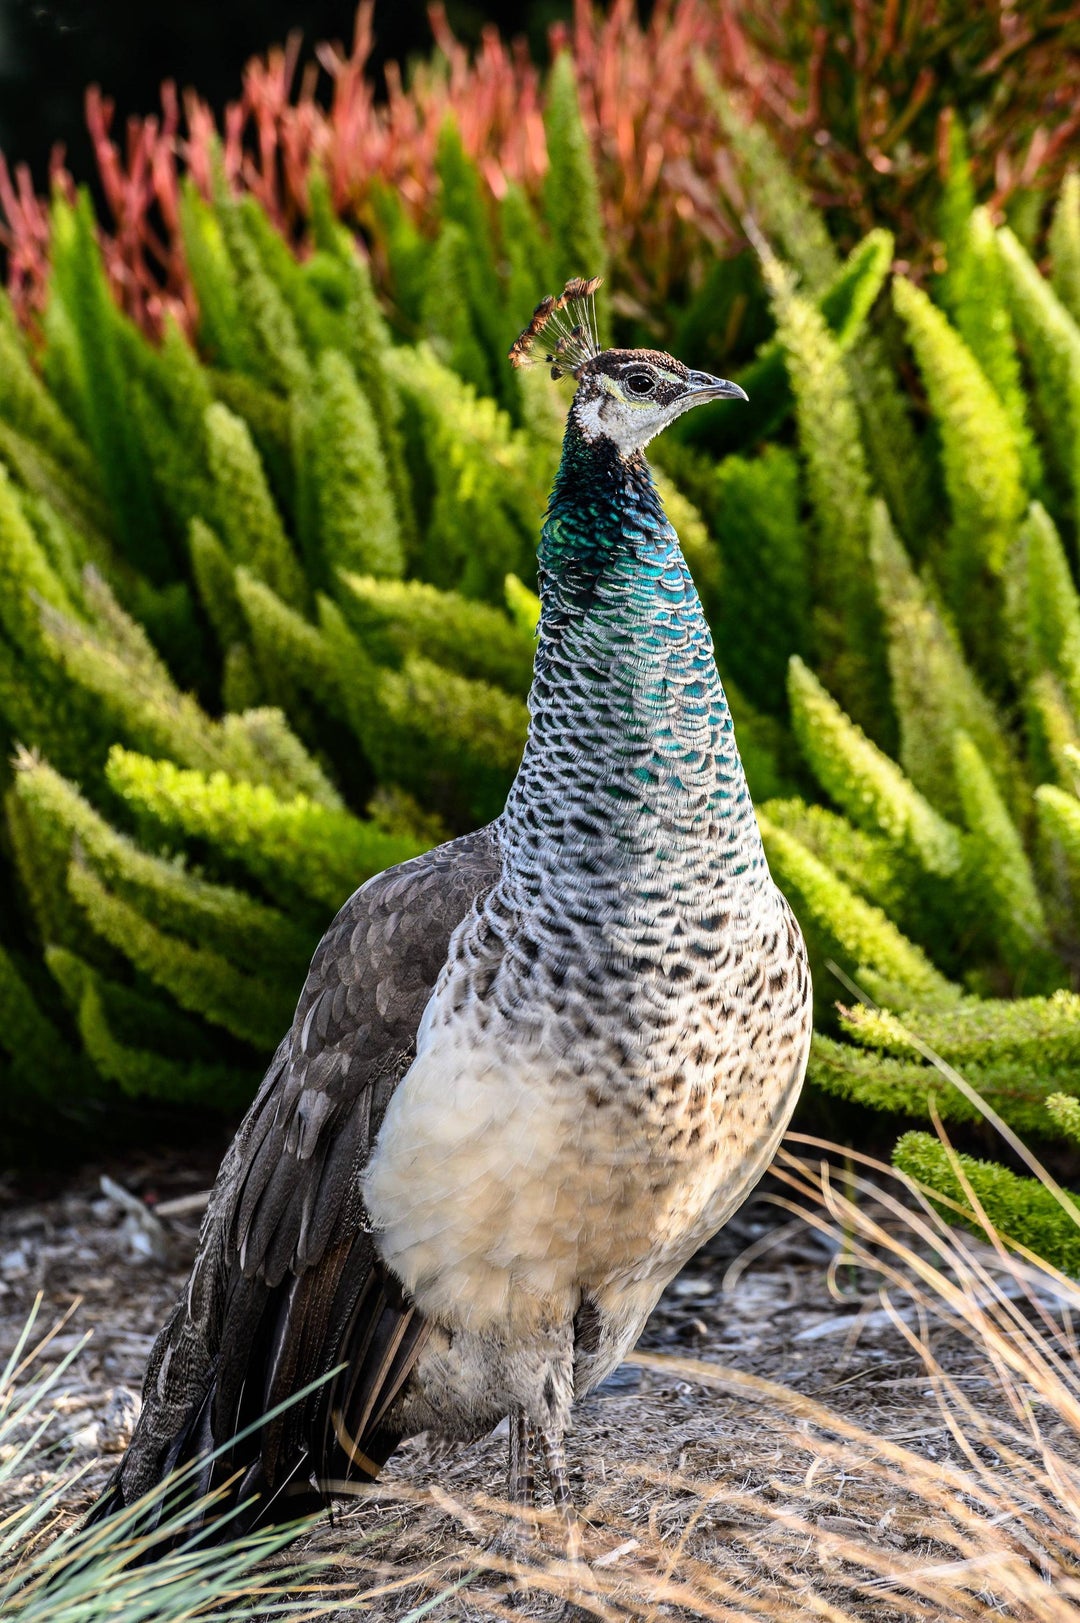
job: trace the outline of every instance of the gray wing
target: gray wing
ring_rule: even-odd
[[[304,1492],[320,1502],[330,1481],[374,1474],[399,1440],[380,1430],[381,1418],[406,1379],[426,1332],[422,1319],[380,1264],[366,1228],[359,1190],[361,1173],[393,1090],[412,1062],[418,1025],[459,921],[498,878],[495,824],[372,878],[343,906],[314,955],[293,1022],[218,1172],[188,1288],[154,1346],[144,1386],[144,1407],[130,1447],[100,1510],[131,1501],[177,1466],[219,1447],[279,1403],[344,1361],[349,1367],[198,1475],[199,1490],[236,1476],[227,1503],[260,1495],[253,1520],[295,1515]]]

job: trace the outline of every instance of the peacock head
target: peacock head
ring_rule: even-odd
[[[543,353],[554,379],[569,373],[578,382],[570,417],[587,440],[608,439],[625,458],[640,450],[675,419],[694,406],[718,399],[748,399],[740,385],[688,367],[664,352],[647,349],[600,349],[596,333],[594,295],[601,278],[576,278],[567,283],[561,296],[549,295],[538,304],[530,322],[508,352],[514,366],[534,364]]]

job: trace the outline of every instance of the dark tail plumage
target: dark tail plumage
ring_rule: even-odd
[[[126,1529],[127,1535],[152,1532],[182,1509],[212,1495],[211,1501],[174,1534],[153,1543],[154,1557],[198,1534],[200,1543],[219,1541],[319,1510],[363,1481],[373,1480],[401,1439],[388,1419],[427,1335],[426,1323],[372,1258],[366,1243],[362,1281],[350,1280],[352,1258],[325,1258],[327,1264],[273,1288],[245,1279],[230,1294],[216,1356],[192,1359],[191,1320],[182,1301],[155,1345],[145,1384],[143,1410],[127,1453],[83,1524],[91,1528],[147,1495],[146,1511]],[[335,1290],[319,1290],[328,1273],[335,1275]]]

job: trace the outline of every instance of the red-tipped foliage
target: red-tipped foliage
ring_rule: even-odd
[[[615,0],[605,13],[577,0],[573,25],[552,29],[552,52],[570,49],[576,62],[583,116],[596,156],[609,239],[620,251],[614,279],[624,292],[653,304],[739,239],[730,165],[717,115],[698,84],[694,65],[703,59],[746,115],[761,120],[822,204],[832,209],[840,241],[874,223],[891,224],[906,254],[925,251],[942,121],[955,104],[968,127],[981,193],[1000,206],[1016,188],[1055,182],[1080,122],[1080,6],[1037,0],[1024,9],[1002,0],[963,9],[942,0],[848,0],[826,18],[823,0],[660,0],[643,27],[632,0]],[[94,87],[87,94],[87,116],[111,221],[102,234],[109,276],[125,309],[152,331],[168,308],[189,325],[194,312],[177,222],[180,177],[186,172],[209,194],[214,143],[220,144],[229,184],[252,193],[295,241],[302,239],[312,165],[326,170],[336,211],[352,226],[377,234],[370,202],[375,186],[389,185],[419,220],[431,216],[437,190],[435,159],[440,128],[450,112],[494,196],[514,181],[536,196],[547,168],[542,77],[520,43],[507,44],[489,27],[474,55],[455,39],[440,5],[430,10],[437,55],[406,84],[392,65],[379,102],[366,70],[373,42],[374,0],[362,0],[350,49],[324,43],[302,64],[299,35],[247,65],[239,97],[218,122],[196,92],[163,85],[161,115],[130,120],[122,138],[114,128],[112,104]],[[20,317],[29,320],[42,303],[48,258],[48,217],[22,165],[12,173],[0,156],[0,241],[8,250],[8,282]],[[73,181],[56,154],[53,181],[70,190]]]

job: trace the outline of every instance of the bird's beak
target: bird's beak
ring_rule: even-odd
[[[697,404],[716,399],[736,399],[747,401],[748,397],[744,390],[736,383],[703,372],[691,371],[687,380],[692,397],[691,404]]]

